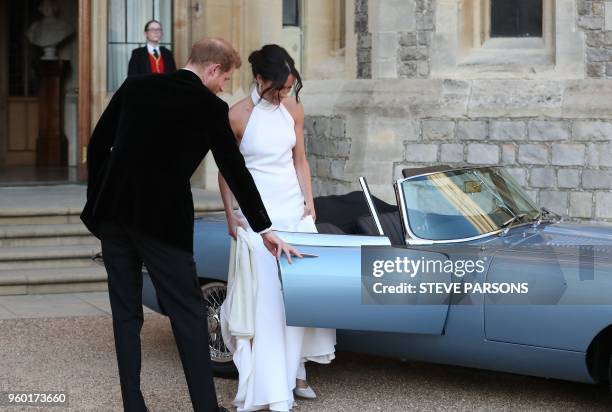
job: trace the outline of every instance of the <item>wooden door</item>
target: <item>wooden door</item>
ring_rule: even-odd
[[[0,67],[0,167],[5,166],[6,162],[6,153],[8,126],[7,110],[8,102],[8,66],[5,64],[1,64]],[[4,62],[8,62],[8,23],[8,0],[0,0],[0,61]]]
[[[8,137],[6,157],[6,162],[7,166],[34,166],[36,163],[36,142],[39,130],[38,123],[39,118],[38,97],[10,96],[8,99]]]
[[[32,67],[33,63],[36,59],[36,51],[23,34],[32,22],[38,18],[37,2],[33,0],[19,1],[4,1],[3,9],[7,24],[2,24],[2,29],[6,30],[4,37],[6,44],[5,52],[9,63],[3,69],[7,75],[5,105],[4,113],[6,120],[4,129],[5,137],[5,165],[32,166],[36,164],[36,141],[38,134],[38,112],[37,77]]]

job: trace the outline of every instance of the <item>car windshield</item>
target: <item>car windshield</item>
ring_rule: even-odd
[[[521,224],[538,218],[540,211],[509,173],[498,167],[486,167],[442,172],[410,178],[401,182],[401,189],[404,197],[409,225],[412,233],[421,239],[442,240],[463,239],[497,231],[511,224]]]

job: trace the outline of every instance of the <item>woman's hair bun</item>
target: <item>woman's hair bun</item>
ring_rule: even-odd
[[[298,95],[302,85],[301,77],[295,66],[294,60],[284,48],[275,44],[269,44],[264,46],[259,50],[254,51],[249,55],[248,60],[251,65],[252,71],[254,77],[260,76],[264,80],[273,82],[272,84],[263,94],[269,90],[281,90],[290,74],[295,77],[295,92],[296,100],[300,101]]]
[[[256,64],[261,60],[261,52],[260,50],[256,50],[249,54],[248,61],[251,65]]]

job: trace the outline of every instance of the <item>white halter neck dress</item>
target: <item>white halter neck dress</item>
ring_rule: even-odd
[[[296,378],[305,379],[304,362],[309,360],[321,363],[329,363],[334,357],[336,339],[335,330],[331,329],[292,327],[286,325],[284,305],[275,257],[266,249],[260,236],[249,228],[248,233],[256,257],[257,283],[255,321],[255,333],[250,345],[239,342],[234,354],[234,361],[240,373],[237,395],[233,402],[238,411],[252,411],[266,409],[288,412],[295,404],[293,394]],[[272,228],[280,230],[294,230],[316,232],[316,227],[310,217],[302,219],[304,211],[304,199],[293,162],[293,151],[296,141],[293,117],[283,105],[274,105],[260,97],[254,88],[251,96],[254,106],[242,138],[240,149],[245,159],[246,165],[252,175],[272,222]]]

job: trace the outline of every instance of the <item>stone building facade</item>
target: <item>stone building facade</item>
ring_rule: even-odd
[[[108,74],[126,63],[133,44],[114,45],[115,28],[125,27],[134,41],[141,41],[141,27],[147,19],[161,16],[178,65],[185,64],[192,41],[205,36],[223,36],[234,45],[246,63],[248,53],[269,42],[285,46],[299,64],[305,83],[300,95],[307,114],[305,133],[316,195],[358,190],[357,177],[366,176],[375,194],[393,202],[392,184],[403,168],[444,163],[457,164],[504,165],[540,204],[573,220],[612,220],[612,9],[612,0],[206,0],[74,0],[68,14],[79,31],[70,45],[73,63],[74,129],[70,163],[78,165],[82,181],[86,167],[86,148],[91,131],[113,93]],[[537,5],[537,33],[518,30],[516,35],[499,36],[497,7],[501,4]],[[15,124],[8,84],[9,70],[0,69],[0,172],[8,157],[6,150],[20,133],[12,133],[9,120]],[[247,63],[231,79],[223,97],[230,105],[249,93],[253,78]],[[217,190],[216,169],[212,158],[207,158],[192,179],[192,185]],[[151,2],[165,7],[166,13],[138,13],[133,30],[123,23],[131,21],[128,11]],[[0,34],[0,56],[10,62],[11,33],[5,23]],[[0,22],[15,21],[14,2],[0,0]],[[123,47],[124,58],[110,53],[111,47]],[[298,11],[292,20],[285,17],[289,9]],[[34,10],[38,0],[27,0]],[[36,105],[35,95],[27,100]]]
[[[356,0],[354,4],[354,30],[356,46],[356,67],[354,79],[309,80],[302,92],[308,118],[306,124],[307,145],[316,194],[340,193],[358,188],[357,176],[366,176],[374,193],[389,201],[394,199],[392,184],[404,168],[440,164],[502,165],[525,187],[537,203],[572,220],[612,221],[612,81],[608,80],[612,75],[612,2],[575,0],[542,0],[542,37],[497,37],[492,35],[490,0]]]

